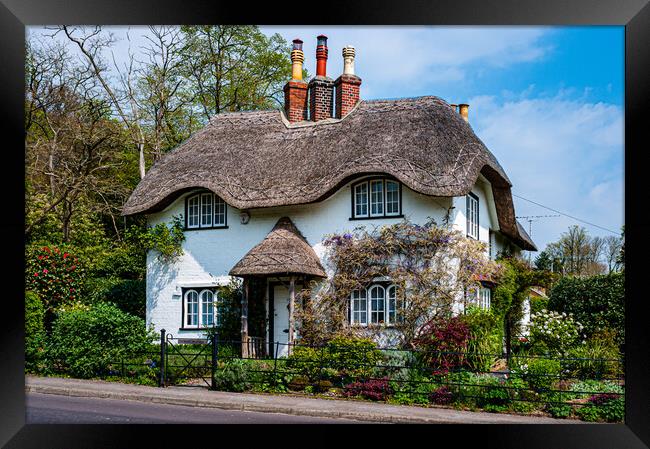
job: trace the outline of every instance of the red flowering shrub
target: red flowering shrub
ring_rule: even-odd
[[[429,398],[430,402],[440,405],[445,405],[450,404],[453,400],[453,394],[446,385],[441,387],[429,394]]]
[[[468,345],[471,335],[468,325],[463,321],[461,317],[453,317],[449,318],[435,317],[424,325],[419,336],[414,342],[416,348],[420,350],[420,356],[422,361],[431,369],[433,374],[445,374],[450,371],[461,367],[466,364],[466,356]]]
[[[27,248],[26,254],[26,288],[37,293],[44,303],[49,312],[60,305],[73,302],[79,298],[79,291],[83,274],[76,257],[64,249],[50,246],[35,246]]]
[[[392,393],[392,390],[389,384],[388,378],[381,379],[375,379],[359,382],[354,382],[349,384],[344,387],[343,395],[346,397],[353,397],[358,396],[375,401],[386,401]]]

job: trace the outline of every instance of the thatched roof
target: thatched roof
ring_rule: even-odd
[[[469,192],[480,172],[484,174],[495,187],[495,198],[501,231],[524,249],[534,249],[534,244],[518,233],[510,190],[511,184],[499,163],[459,114],[444,101],[436,97],[428,96],[410,99],[361,101],[344,119],[329,119],[317,122],[288,123],[281,111],[258,111],[217,114],[205,127],[158,161],[138,185],[123,208],[123,214],[148,213],[163,209],[185,191],[199,187],[210,189],[236,208],[245,209],[302,204],[320,201],[354,177],[365,174],[384,173],[394,176],[411,189],[424,194],[436,196],[461,196]]]
[[[313,249],[293,223],[288,217],[281,217],[263,241],[254,247],[230,270],[229,275],[234,276],[259,276],[276,275],[305,274],[320,277],[326,277],[326,273]]]

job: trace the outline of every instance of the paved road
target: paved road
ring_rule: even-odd
[[[241,424],[248,423],[271,424],[328,424],[359,423],[352,420],[289,415],[276,413],[265,413],[170,405],[146,403],[135,401],[77,397],[36,393],[26,393],[26,424],[90,424],[105,423],[114,424],[133,423],[137,424],[180,423]]]

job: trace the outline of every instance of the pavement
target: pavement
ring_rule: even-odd
[[[366,402],[357,400],[325,399],[288,395],[254,394],[211,391],[201,387],[170,387],[162,388],[96,380],[89,380],[49,377],[26,376],[26,393],[36,393],[93,398],[102,398],[194,407],[201,407],[267,413],[278,413],[290,415],[346,419],[368,422],[390,423],[457,424],[575,424],[581,421],[508,414],[464,411],[435,407],[419,407]]]

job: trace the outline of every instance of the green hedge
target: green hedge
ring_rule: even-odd
[[[55,370],[69,374],[75,377],[87,378],[105,374],[111,365],[118,365],[122,358],[150,352],[150,345],[157,336],[146,328],[144,320],[126,313],[110,303],[99,303],[88,308],[76,308],[60,312],[54,321],[48,354],[52,366]]]
[[[32,291],[27,291],[25,295],[25,369],[29,372],[37,372],[42,371],[44,367],[43,363],[45,358],[46,350],[46,334],[44,325],[45,311],[43,303],[37,294]]]
[[[625,315],[624,304],[625,300],[624,279],[624,273],[611,273],[607,275],[598,275],[586,278],[565,277],[561,280],[550,290],[548,308],[560,312],[573,313],[575,319],[585,326],[585,332],[588,337],[600,330],[607,328],[616,331],[616,341],[619,345],[624,343],[624,319]]]

